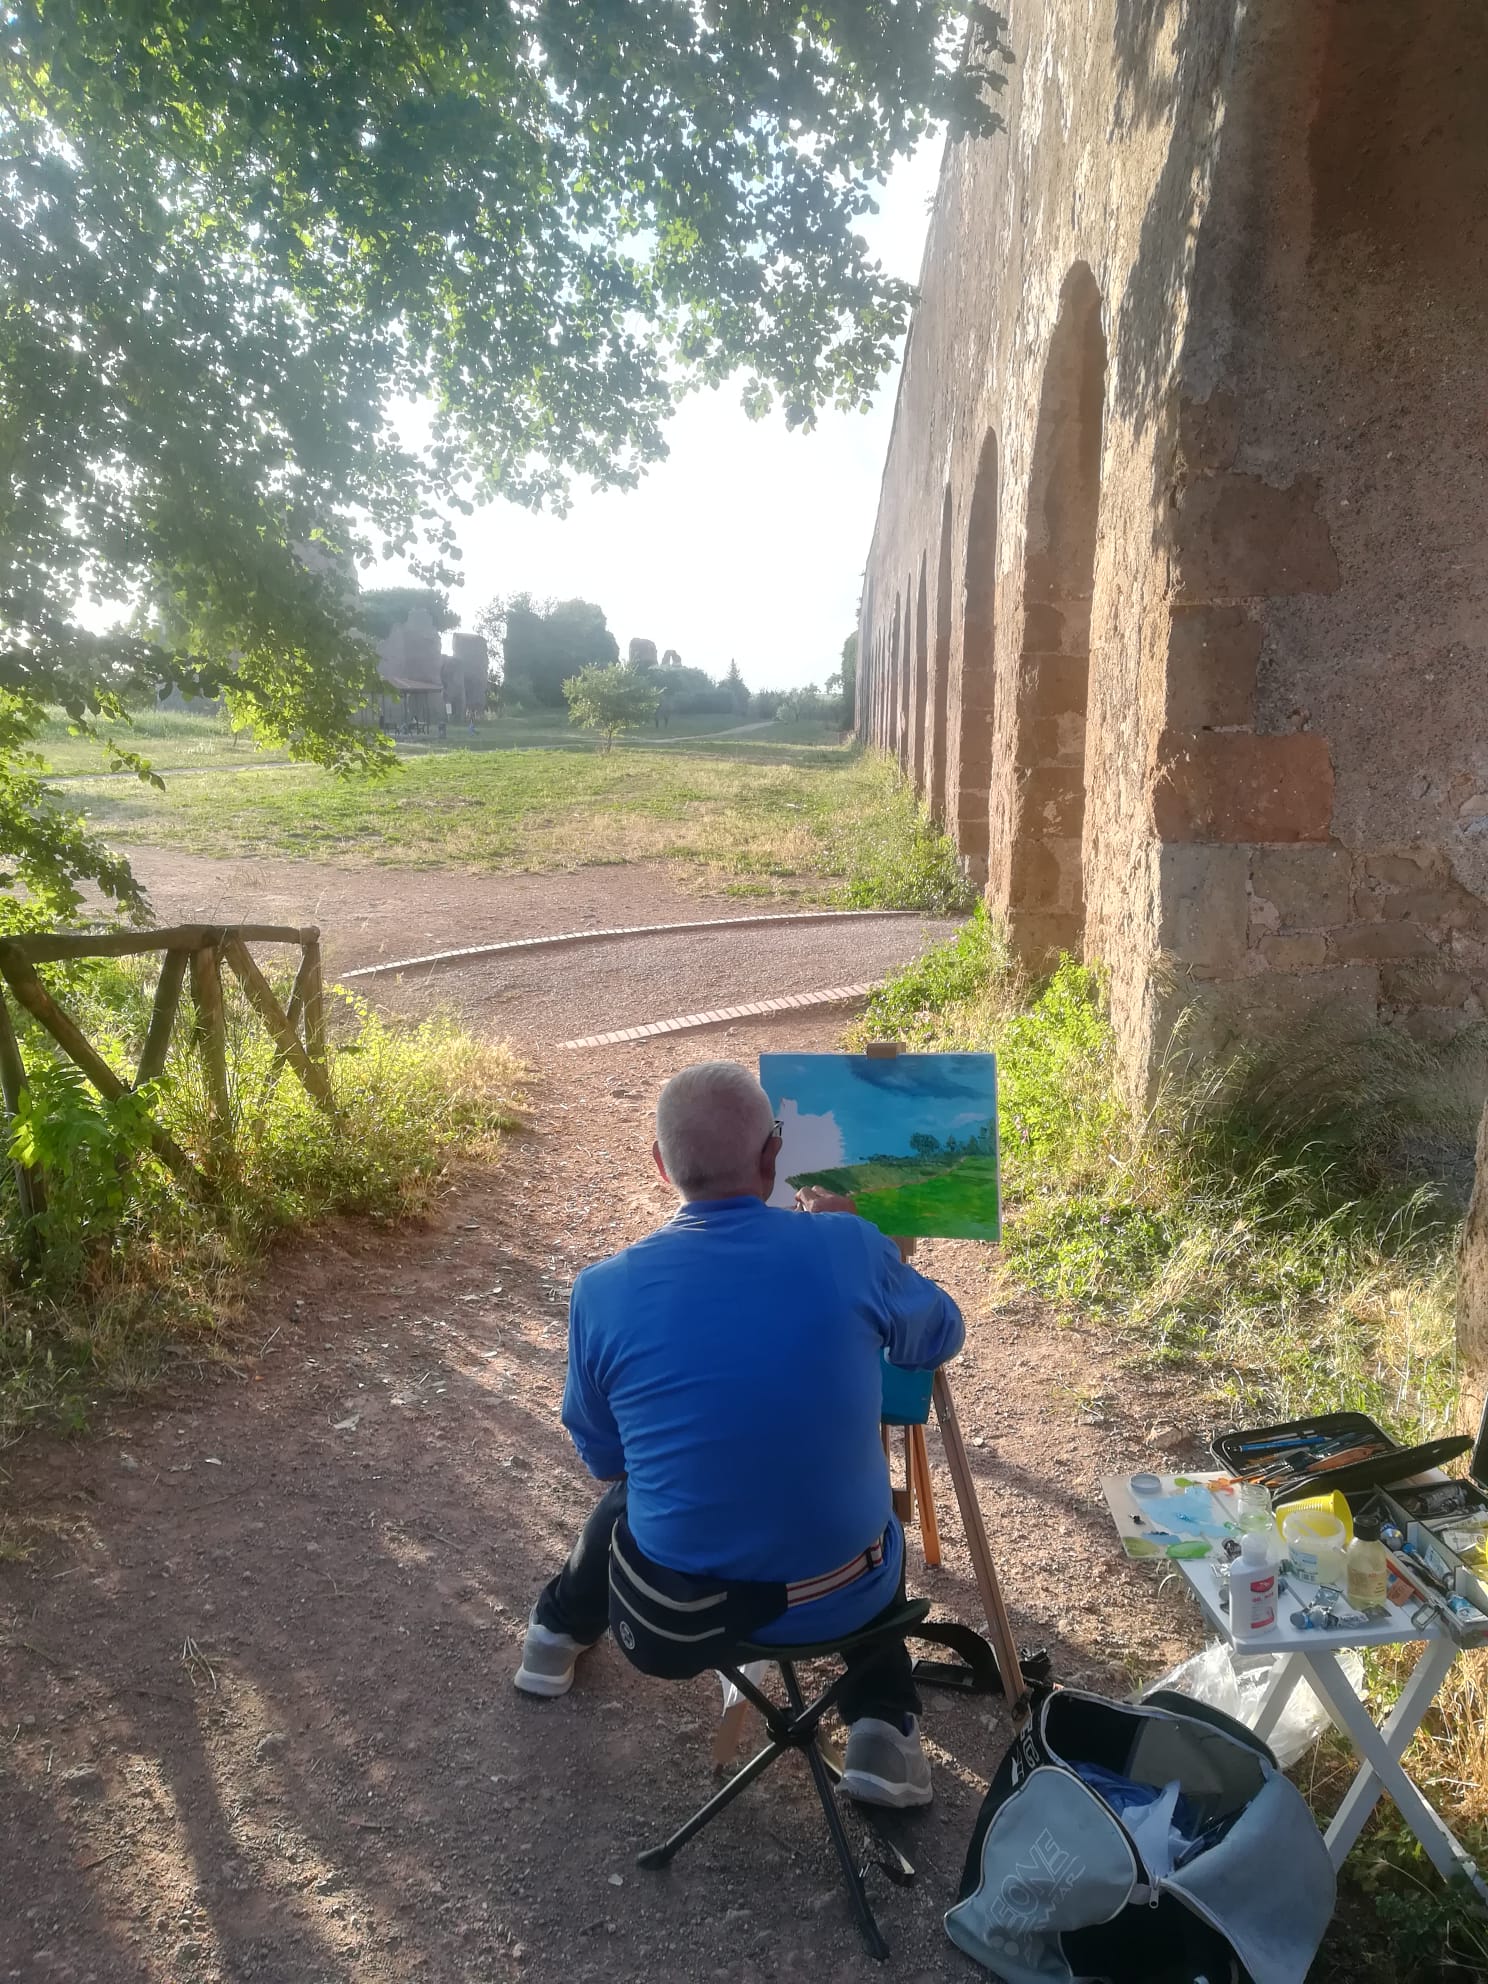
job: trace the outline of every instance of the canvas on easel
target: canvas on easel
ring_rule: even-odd
[[[783,1126],[773,1204],[790,1207],[798,1190],[812,1185],[853,1198],[859,1215],[894,1237],[931,1237],[997,1241],[1001,1237],[995,1056],[988,1054],[768,1054],[760,1056],[760,1079]]]

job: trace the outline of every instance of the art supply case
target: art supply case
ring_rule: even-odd
[[[1210,1450],[1232,1473],[1243,1475],[1247,1462],[1245,1446],[1295,1435],[1351,1436],[1385,1442],[1384,1450],[1367,1460],[1337,1468],[1298,1473],[1294,1481],[1272,1489],[1274,1506],[1280,1511],[1291,1502],[1325,1489],[1344,1492],[1356,1517],[1373,1503],[1377,1514],[1398,1525],[1412,1542],[1426,1542],[1446,1566],[1452,1590],[1488,1615],[1488,1583],[1444,1542],[1442,1532],[1471,1522],[1478,1512],[1488,1516],[1488,1406],[1486,1402],[1476,1437],[1450,1436],[1402,1448],[1366,1414],[1351,1412],[1316,1415],[1274,1426],[1217,1435]],[[1407,1486],[1413,1477],[1438,1468],[1471,1449],[1466,1481]],[[1461,1644],[1482,1644],[1486,1636],[1482,1625],[1443,1615],[1442,1629]],[[1466,1507],[1450,1513],[1432,1512],[1432,1502],[1448,1499],[1440,1492],[1449,1486],[1459,1488]]]
[[[1283,1471],[1280,1479],[1268,1481],[1274,1505],[1279,1511],[1292,1501],[1323,1490],[1337,1490],[1345,1494],[1389,1485],[1442,1466],[1473,1448],[1475,1474],[1486,1431],[1480,1426],[1476,1447],[1468,1435],[1448,1436],[1403,1448],[1367,1414],[1349,1411],[1310,1415],[1260,1428],[1231,1430],[1213,1437],[1210,1450],[1221,1466],[1238,1478],[1258,1478],[1258,1461],[1243,1450],[1267,1441],[1316,1436],[1334,1440],[1356,1435],[1359,1444],[1377,1444],[1381,1450],[1367,1458],[1336,1467],[1319,1464],[1309,1470],[1279,1451],[1273,1467]],[[1297,1456],[1305,1463],[1306,1449],[1297,1449]]]

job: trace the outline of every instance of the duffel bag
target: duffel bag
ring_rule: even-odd
[[[956,1902],[944,1919],[952,1942],[1007,1984],[1301,1984],[1331,1919],[1335,1897],[1334,1869],[1309,1808],[1260,1740],[1228,1715],[1170,1693],[1125,1705],[1069,1688],[1047,1694],[1003,1760],[979,1813]]]

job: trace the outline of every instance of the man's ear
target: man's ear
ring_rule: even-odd
[[[766,1200],[772,1195],[776,1183],[777,1162],[781,1146],[781,1138],[773,1136],[767,1142],[762,1152],[760,1162],[760,1175],[765,1188]]]
[[[667,1172],[660,1147],[659,1142],[653,1142],[652,1149],[653,1160],[657,1171],[662,1181],[670,1186],[672,1182]]]

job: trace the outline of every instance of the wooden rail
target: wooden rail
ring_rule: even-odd
[[[191,923],[150,931],[30,934],[0,939],[0,977],[11,996],[43,1029],[106,1099],[114,1100],[157,1079],[163,1071],[187,978],[191,984],[192,1041],[202,1060],[209,1108],[209,1167],[213,1174],[233,1163],[231,1100],[222,972],[225,963],[276,1045],[263,1104],[286,1064],[321,1107],[334,1109],[327,1064],[319,929],[271,925]],[[42,983],[37,964],[142,955],[164,953],[149,1024],[133,1081],[121,1079]],[[0,994],[0,1089],[8,1118],[16,1116],[26,1084],[25,1065],[7,1001]],[[247,947],[253,943],[298,946],[302,955],[286,1010]],[[187,1183],[206,1190],[210,1182],[163,1127],[152,1123],[149,1140],[156,1156]],[[46,1182],[33,1168],[16,1165],[22,1212],[29,1218],[46,1206]]]

